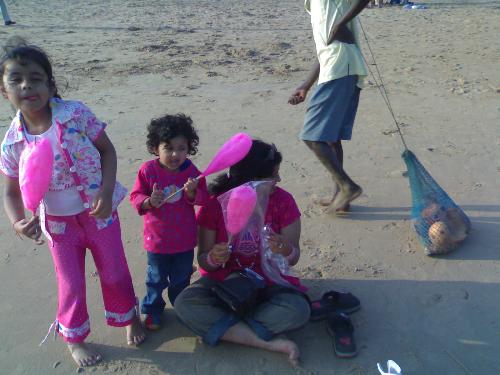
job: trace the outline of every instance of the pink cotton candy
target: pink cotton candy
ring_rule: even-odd
[[[51,179],[53,167],[54,156],[50,141],[47,139],[43,139],[37,142],[32,142],[26,145],[20,156],[19,169],[19,183],[22,195],[23,202],[26,209],[30,210],[34,216],[40,202],[48,189]]]
[[[232,191],[227,203],[227,222],[226,229],[230,234],[234,235],[240,232],[247,224],[255,208],[257,200],[257,195],[255,190],[249,186],[243,185],[236,188]]]
[[[244,133],[237,133],[221,146],[221,147],[205,170],[199,177],[203,177],[220,171],[237,163],[247,155],[252,145],[252,140],[250,136]]]

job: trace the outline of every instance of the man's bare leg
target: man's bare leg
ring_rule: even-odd
[[[361,194],[362,190],[347,174],[342,167],[343,161],[343,150],[340,141],[330,144],[324,142],[308,141],[304,141],[309,148],[313,151],[316,156],[331,174],[335,184],[338,190],[330,203],[332,207],[337,211],[345,211],[350,202],[355,199]]]

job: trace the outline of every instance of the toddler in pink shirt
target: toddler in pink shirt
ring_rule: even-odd
[[[141,312],[146,315],[145,326],[152,331],[161,327],[161,318],[165,305],[162,293],[168,287],[168,298],[173,306],[176,296],[189,284],[193,269],[194,248],[197,243],[194,205],[202,205],[208,198],[208,194],[205,179],[196,179],[201,173],[187,156],[196,154],[199,138],[192,124],[191,118],[183,114],[168,115],[152,120],[148,127],[147,144],[148,151],[157,157],[141,165],[130,197],[131,204],[144,219],[144,247],[147,252],[148,262],[146,278],[146,295],[141,302]]]

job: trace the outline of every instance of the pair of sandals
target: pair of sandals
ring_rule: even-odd
[[[326,320],[328,332],[333,337],[333,345],[335,353],[339,358],[350,358],[357,355],[357,347],[354,338],[354,328],[348,314],[358,311],[361,307],[360,300],[352,294],[348,292],[331,291],[324,294],[321,299],[310,302],[311,310],[311,315],[310,320],[315,321]]]

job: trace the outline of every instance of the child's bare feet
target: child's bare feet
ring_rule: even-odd
[[[73,358],[79,367],[83,367],[95,365],[97,363],[102,359],[101,355],[97,353],[92,350],[84,343],[68,343],[68,348]]]
[[[267,349],[271,351],[279,352],[287,354],[289,362],[294,366],[297,366],[299,362],[300,352],[296,344],[292,341],[287,339],[282,339],[278,338],[267,342],[268,346],[269,345]]]
[[[361,187],[357,185],[354,185],[349,188],[345,190],[340,190],[339,192],[333,201],[331,205],[336,212],[340,212],[345,211],[350,203],[361,195],[362,191]]]
[[[136,315],[134,319],[130,325],[126,326],[127,341],[128,345],[138,345],[144,341],[146,337],[146,335],[140,320]]]

